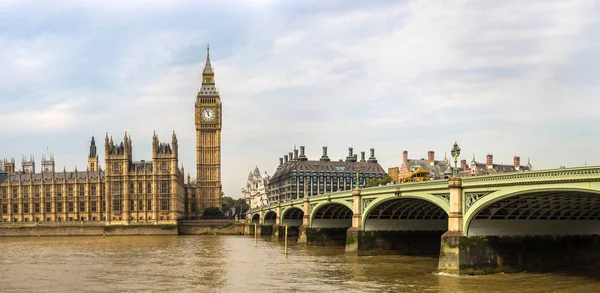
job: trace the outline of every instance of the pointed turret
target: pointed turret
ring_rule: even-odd
[[[97,149],[95,143],[95,139],[93,135],[92,137],[90,147],[90,149],[88,159],[87,170],[92,171],[92,172],[97,171],[97,170],[99,163],[99,159],[97,153]],[[108,136],[107,134],[105,141],[106,139],[105,148],[105,153],[108,149]]]
[[[214,88],[215,82],[214,77],[214,73],[212,65],[210,59],[210,44],[207,44],[207,53],[205,66],[202,75],[202,81],[203,89],[206,89],[206,85],[211,86],[211,88]]]
[[[97,155],[97,151],[95,143],[95,139],[93,135],[92,137],[90,146],[89,157],[90,158],[95,158]]]
[[[173,131],[171,146],[172,148],[172,152],[176,160],[177,158],[178,160],[178,142],[177,137],[175,133],[175,131]]]
[[[210,43],[208,43],[207,46],[207,55],[206,60],[205,67],[203,71],[203,76],[208,75],[214,75],[214,73],[210,60]]]

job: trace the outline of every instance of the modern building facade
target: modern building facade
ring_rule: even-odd
[[[384,169],[380,165],[375,157],[374,149],[370,149],[370,157],[365,160],[365,152],[362,152],[360,162],[357,155],[353,153],[353,148],[349,148],[349,153],[345,160],[331,161],[327,154],[327,147],[323,147],[323,154],[319,160],[310,160],[306,157],[304,146],[300,146],[300,155],[296,149],[279,159],[279,165],[276,171],[270,179],[268,186],[268,199],[269,203],[281,201],[286,201],[299,198],[303,198],[305,194],[311,196],[327,193],[353,189],[358,182],[359,187],[365,185],[368,180],[376,178],[382,178],[386,176]]]
[[[106,133],[104,148],[104,171],[100,165],[100,161],[94,137],[91,138],[86,170],[61,171],[56,170],[54,156],[42,156],[40,172],[36,172],[36,164],[34,158],[22,158],[20,171],[18,170],[14,159],[2,161],[0,165],[0,222],[81,221],[103,221],[107,224],[152,223],[174,223],[177,219],[199,218],[206,207],[221,207],[221,136],[222,108],[219,93],[215,86],[214,75],[208,50],[202,77],[202,86],[197,95],[195,106],[197,178],[184,180],[184,169],[179,163],[177,135],[173,132],[170,143],[160,142],[155,132],[152,138],[152,160],[133,161],[132,138],[126,133],[121,142],[116,142]]]
[[[245,187],[241,191],[242,197],[251,208],[255,208],[265,206],[268,204],[267,188],[270,180],[270,176],[265,172],[264,178],[262,177],[257,166],[253,171],[249,173]]]

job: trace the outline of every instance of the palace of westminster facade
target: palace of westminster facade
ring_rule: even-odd
[[[178,141],[174,132],[170,143],[159,142],[156,132],[152,138],[152,161],[132,161],[132,140],[126,133],[121,143],[115,142],[107,134],[105,138],[104,151],[104,171],[100,167],[100,162],[94,137],[92,137],[87,161],[87,168],[83,171],[56,170],[54,156],[42,157],[41,170],[37,173],[34,159],[22,157],[21,170],[16,170],[15,159],[3,160],[0,170],[0,222],[102,221],[108,224],[148,223],[172,223],[180,219],[198,219],[206,207],[221,207],[221,142],[222,106],[218,90],[215,86],[214,72],[210,60],[208,47],[206,62],[202,75],[202,85],[197,94],[195,105],[196,145],[196,180],[184,177],[184,169],[178,165]]]

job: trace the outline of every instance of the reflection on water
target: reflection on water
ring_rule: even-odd
[[[599,292],[600,279],[596,277],[585,277],[554,274],[519,274],[464,277],[447,276],[434,273],[437,265],[437,258],[405,256],[378,256],[366,257],[346,256],[342,247],[309,247],[292,245],[289,250],[289,256],[285,259],[282,243],[265,240],[259,240],[255,247],[253,238],[239,236],[139,236],[135,237],[53,237],[31,238],[0,238],[0,292],[150,292],[358,292]]]

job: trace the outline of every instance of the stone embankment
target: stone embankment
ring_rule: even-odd
[[[69,223],[60,225],[56,224],[20,225],[4,225],[0,226],[0,237],[36,236],[123,236],[146,235],[177,235],[177,225],[173,224],[142,224],[128,225],[116,224],[112,225],[98,224],[88,224],[84,223],[80,224]]]

